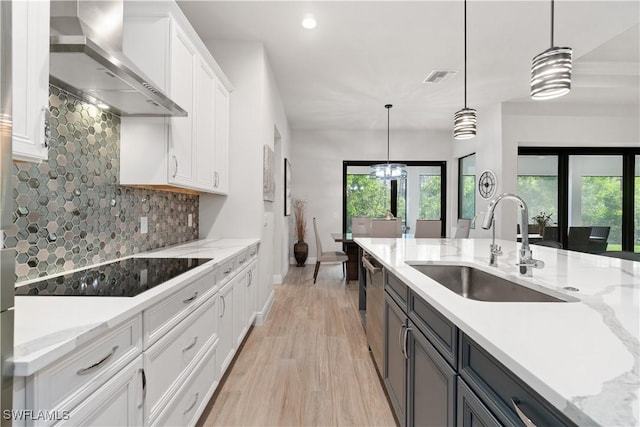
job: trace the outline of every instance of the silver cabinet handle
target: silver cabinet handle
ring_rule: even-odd
[[[199,397],[199,392],[197,392],[196,394],[195,392],[193,403],[184,411],[183,415],[185,415],[194,408],[194,407],[198,401]]]
[[[182,352],[185,352],[193,348],[196,344],[198,340],[198,338],[196,335],[193,339],[193,342],[189,345],[187,347],[183,348]]]
[[[249,287],[252,283],[252,270],[249,270],[248,273],[248,285]]]
[[[191,297],[187,299],[183,300],[183,303],[187,304],[191,302],[197,298],[199,292],[195,291],[192,297]]]
[[[48,107],[44,106],[41,109],[43,113],[43,121],[44,135],[42,145],[45,149],[49,147],[49,141],[51,137],[50,123],[49,118],[49,111]]]
[[[518,401],[513,399],[511,399],[512,405],[513,405],[518,416],[524,424],[527,427],[536,427],[536,425],[525,415],[523,411],[519,408]]]
[[[409,332],[413,330],[411,327],[406,327],[404,335],[404,340],[403,351],[405,359],[407,360],[409,359],[408,352],[408,338]]]
[[[403,337],[403,333],[406,327],[406,325],[402,323],[401,328],[399,331],[398,338],[398,343],[400,348],[404,355]]]
[[[227,275],[234,269],[231,267],[229,268],[223,272],[226,276]]]
[[[214,186],[216,189],[219,185],[219,176],[218,172],[214,172],[215,174]]]
[[[226,304],[225,300],[224,295],[222,295],[220,296],[223,304],[223,310],[221,315],[219,316],[223,318],[226,311]]]
[[[138,408],[140,408],[143,406],[146,399],[146,376],[145,372],[143,368],[142,368],[138,370],[141,374],[142,388],[142,400]]]
[[[366,269],[370,271],[373,275],[382,271],[382,268],[380,267],[374,267],[368,259],[363,256],[362,258],[362,262]]]
[[[175,166],[175,170],[173,174],[174,179],[175,178],[177,174],[178,170],[178,160],[176,156],[174,154],[173,157]]]
[[[77,371],[78,376],[79,375],[84,375],[90,373],[91,371],[100,367],[108,361],[115,353],[119,347],[118,345],[114,346],[111,352],[99,361],[92,365],[86,368],[83,368]]]

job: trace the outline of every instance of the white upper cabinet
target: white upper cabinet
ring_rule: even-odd
[[[154,118],[123,117],[121,127],[121,155],[120,184],[125,185],[136,185],[169,189],[226,194],[228,189],[228,146],[229,95],[230,83],[175,3],[171,2],[125,2],[125,14],[123,48],[125,54],[160,88],[181,107],[188,112],[188,117]]]
[[[228,194],[228,169],[229,123],[229,92],[222,83],[218,81],[215,90],[215,144],[214,167],[215,191],[221,194]]]
[[[24,0],[12,2],[12,38],[13,60],[12,66],[13,92],[13,160],[33,161],[48,160],[48,144],[45,133],[45,123],[48,118],[49,44],[49,2],[41,0]]]

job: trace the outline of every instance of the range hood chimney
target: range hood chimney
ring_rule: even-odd
[[[93,104],[107,104],[115,114],[123,116],[147,116],[152,117],[187,116],[187,112],[175,103],[154,85],[122,52],[122,42],[124,7],[123,0],[51,0],[50,34],[50,83],[68,91]]]

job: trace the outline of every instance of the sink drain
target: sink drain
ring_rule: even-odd
[[[568,286],[567,287],[563,287],[564,290],[568,291],[575,292],[579,291],[579,289],[574,287]]]

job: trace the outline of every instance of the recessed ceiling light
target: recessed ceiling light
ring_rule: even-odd
[[[303,28],[308,29],[313,29],[317,26],[317,22],[312,14],[306,14],[302,20],[302,24]]]

